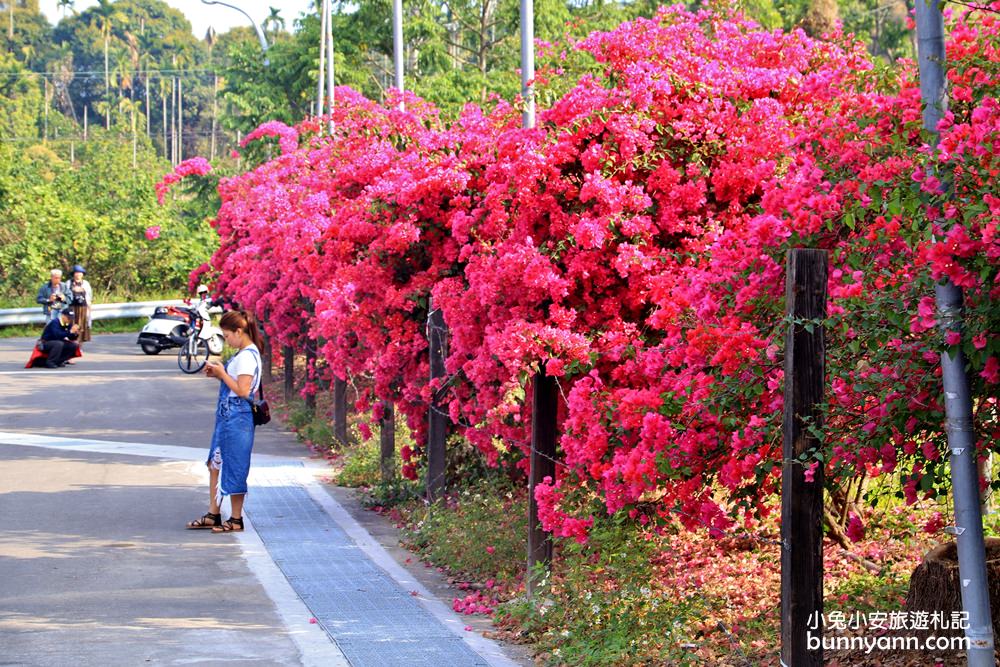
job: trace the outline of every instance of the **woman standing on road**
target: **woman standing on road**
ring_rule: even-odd
[[[242,514],[254,436],[254,424],[249,400],[257,389],[261,378],[260,339],[257,326],[252,314],[234,309],[222,315],[220,324],[226,343],[238,351],[225,366],[217,362],[206,363],[205,374],[220,380],[215,425],[207,462],[210,478],[209,512],[186,525],[190,529],[210,529],[214,532],[235,532],[244,530]],[[231,518],[223,522],[221,518],[221,504],[223,497],[230,496],[232,509]]]
[[[79,343],[91,340],[91,315],[90,310],[93,300],[93,293],[90,283],[84,278],[85,268],[78,264],[72,267],[72,278],[69,285],[71,300],[70,304],[73,309],[75,321],[79,327]]]

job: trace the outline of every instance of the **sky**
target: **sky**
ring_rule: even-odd
[[[181,11],[192,24],[192,31],[197,38],[202,39],[211,25],[219,33],[223,33],[235,26],[250,26],[246,17],[237,10],[219,5],[211,6],[203,4],[200,0],[165,0],[167,4]],[[225,0],[230,4],[238,6],[246,12],[260,25],[269,14],[269,6],[278,9],[290,30],[294,19],[313,5],[312,0]],[[56,24],[62,17],[56,0],[40,0],[40,9],[52,24]],[[73,8],[78,12],[97,4],[96,0],[75,0]]]

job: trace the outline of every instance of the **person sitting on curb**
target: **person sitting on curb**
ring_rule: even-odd
[[[36,297],[36,302],[42,305],[46,323],[57,320],[59,314],[71,301],[71,296],[67,285],[62,282],[62,270],[53,268],[50,273],[50,280],[41,286]]]
[[[41,350],[47,354],[46,368],[55,368],[72,363],[70,360],[76,355],[79,346],[76,340],[78,336],[78,325],[73,322],[73,311],[68,308],[60,312],[58,316],[47,324],[41,336]]]

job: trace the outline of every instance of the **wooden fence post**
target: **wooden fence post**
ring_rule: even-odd
[[[394,404],[390,401],[383,401],[383,417],[381,421],[380,438],[380,465],[381,479],[383,483],[391,483],[395,478],[395,433]]]
[[[267,327],[262,322],[259,330],[262,340],[264,350],[261,350],[262,362],[262,377],[269,382],[271,379],[273,368],[273,352],[271,340],[266,331]]]
[[[348,444],[347,409],[347,381],[335,376],[333,388],[333,415],[334,437],[342,446]]]
[[[431,501],[437,500],[443,493],[445,486],[445,444],[448,427],[448,418],[444,408],[436,398],[432,397],[429,412],[429,424],[427,450],[427,469],[426,492],[427,498]],[[444,322],[441,310],[432,308],[429,314],[427,331],[429,344],[430,372],[431,381],[446,376],[445,366],[447,329]]]
[[[539,371],[534,375],[532,397],[532,424],[529,484],[528,551],[526,586],[526,593],[529,598],[533,596],[539,583],[537,573],[539,566],[543,566],[547,570],[552,560],[552,544],[551,535],[542,529],[538,516],[538,507],[535,497],[535,489],[546,477],[555,478],[555,459],[556,453],[558,393],[555,379],[545,375],[544,371]]]
[[[283,388],[285,400],[287,404],[291,401],[294,394],[294,362],[295,358],[294,349],[289,346],[283,346],[283,360],[284,384]]]
[[[306,340],[306,373],[304,381],[307,384],[311,382],[315,385],[316,377],[316,363],[317,355],[316,348],[317,342]],[[316,408],[316,392],[314,391],[305,393],[305,406],[307,410],[314,413]]]
[[[821,451],[822,441],[817,437],[823,424],[820,408],[824,396],[825,376],[825,338],[823,320],[826,316],[827,256],[825,251],[813,249],[794,249],[789,252],[786,267],[786,312],[790,321],[786,332],[783,440],[781,539],[781,663],[790,667],[821,667],[823,663],[822,637],[823,615],[823,461],[810,457],[804,462],[798,457]],[[806,467],[816,462],[811,481],[806,480]]]

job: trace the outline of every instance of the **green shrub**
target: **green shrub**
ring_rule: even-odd
[[[380,462],[380,434],[378,428],[374,428],[370,439],[361,439],[359,429],[352,428],[352,440],[356,443],[345,448],[343,467],[335,479],[339,485],[351,487],[380,488],[380,494],[386,499],[385,503],[371,503],[383,505],[394,504],[389,498],[396,498],[396,502],[416,494],[415,483],[405,483],[400,479],[401,461],[401,448],[405,445],[413,446],[412,436],[402,415],[397,414],[395,421],[394,479],[399,480],[384,485],[382,481]]]
[[[420,505],[412,509],[401,539],[429,562],[479,582],[493,579],[502,583],[517,583],[523,578],[527,545],[527,495],[524,487],[516,487],[503,477],[495,476],[491,479],[480,479],[432,505]]]
[[[676,596],[664,594],[662,580],[654,566],[660,544],[618,517],[598,517],[590,531],[588,542],[582,545],[572,540],[558,540],[553,576],[541,581],[542,594],[529,601],[522,597],[504,604],[497,610],[496,619],[500,625],[517,625],[536,645],[545,664],[586,666],[667,664],[680,666],[706,664],[685,643],[685,638],[695,636],[690,629],[702,615],[703,604],[696,596],[677,601]]]

